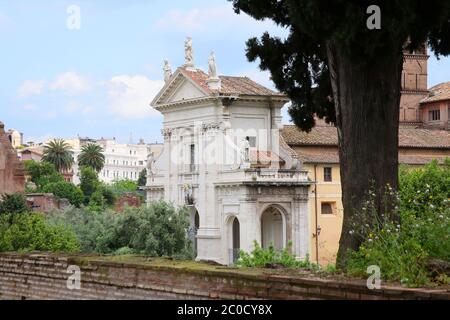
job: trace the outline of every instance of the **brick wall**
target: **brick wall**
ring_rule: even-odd
[[[140,207],[141,203],[141,200],[139,196],[135,194],[129,193],[127,193],[120,196],[115,205],[115,211],[118,212],[123,212],[124,209],[126,205],[132,207]]]
[[[60,202],[65,202],[60,200],[51,193],[29,193],[25,195],[29,205],[33,211],[38,212],[47,213],[55,209],[60,209],[64,207],[63,205],[60,205]]]
[[[25,192],[25,181],[24,168],[22,163],[18,157],[16,152],[12,146],[8,137],[4,130],[4,124],[0,121],[0,194],[5,193]]]
[[[320,299],[450,299],[450,291],[443,289],[410,289],[392,286],[383,286],[378,290],[368,290],[364,281],[314,278],[307,275],[301,276],[274,274],[251,271],[244,273],[239,270],[227,269],[223,267],[203,265],[189,268],[176,266],[153,265],[142,257],[139,263],[109,261],[101,257],[91,257],[80,255],[62,255],[39,253],[22,254],[16,253],[2,253],[0,257],[0,299],[191,299]],[[81,289],[69,290],[66,285],[69,275],[66,268],[70,265],[78,265],[81,269]]]

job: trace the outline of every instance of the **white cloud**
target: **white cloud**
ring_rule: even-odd
[[[26,80],[19,88],[17,91],[17,94],[19,98],[25,98],[32,95],[37,95],[41,94],[44,88],[44,84],[45,84],[43,80]]]
[[[234,12],[231,4],[226,4],[218,6],[201,8],[195,8],[187,11],[177,10],[169,11],[167,15],[163,17],[156,22],[155,27],[159,29],[175,28],[187,32],[211,30],[212,31],[221,29],[219,25],[226,24],[246,29],[263,24],[265,28],[274,26],[273,22],[266,21],[262,22],[258,22],[244,13],[242,11],[239,15]]]
[[[132,118],[158,116],[161,114],[149,106],[150,103],[154,97],[163,86],[165,82],[158,80],[151,80],[144,76],[140,75],[131,76],[129,75],[120,75],[112,78],[109,82],[110,88],[108,92],[108,97],[110,109],[111,112],[125,118]]]
[[[90,90],[90,85],[87,79],[79,75],[75,72],[66,72],[56,77],[56,80],[50,84],[50,89],[55,90],[61,90],[65,92],[70,95],[75,95],[80,93],[85,92]]]
[[[70,101],[66,106],[66,108],[65,109],[68,114],[79,114],[86,115],[92,112],[93,110],[93,108],[89,106],[83,105],[81,103],[74,101]]]
[[[39,107],[33,104],[27,104],[23,106],[22,105],[22,109],[26,110],[27,111],[35,111],[39,110]]]

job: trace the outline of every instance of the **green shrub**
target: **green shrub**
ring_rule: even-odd
[[[369,197],[366,205],[352,224],[354,229],[350,231],[355,233],[361,237],[363,243],[357,251],[352,253],[346,268],[350,275],[366,276],[366,268],[370,265],[378,265],[381,270],[381,275],[384,279],[400,281],[408,286],[422,286],[435,280],[431,276],[427,270],[427,264],[431,258],[438,259],[450,262],[450,163],[448,159],[442,167],[433,162],[423,168],[417,169],[402,167],[400,171],[400,189],[397,196],[398,202],[395,211],[389,216],[378,216],[374,203],[373,192]],[[392,217],[398,215],[401,222],[394,222]]]
[[[60,251],[69,252],[78,251],[79,247],[75,234],[69,229],[61,225],[50,225],[46,223],[45,219],[42,215],[35,213],[17,213],[11,216],[7,215],[0,216],[0,251]]]
[[[111,187],[104,184],[103,183],[100,187],[101,193],[104,200],[104,204],[108,206],[113,206],[115,203],[117,199],[117,197],[114,191]]]
[[[114,249],[124,247],[129,247],[137,252],[153,256],[171,256],[181,253],[189,243],[186,232],[189,225],[186,209],[177,210],[171,205],[162,201],[153,204],[148,207],[133,208],[127,207],[122,214],[117,215],[115,222],[114,229],[110,232],[107,246]]]
[[[256,240],[254,243],[254,248],[252,252],[248,253],[241,250],[239,256],[237,263],[237,265],[248,267],[266,267],[272,265],[278,265],[283,266],[289,268],[300,268],[317,270],[319,267],[315,264],[311,263],[307,255],[305,260],[297,260],[295,256],[290,253],[292,245],[290,241],[287,247],[281,250],[276,250],[271,244],[268,249],[263,249]]]
[[[438,165],[437,161],[433,161],[429,164],[422,168],[414,169],[404,166],[400,167],[399,181],[400,185],[399,196],[401,201],[402,209],[413,212],[417,215],[428,212],[430,208],[434,211],[444,210],[447,207],[450,200],[450,158],[447,158],[442,166]]]
[[[85,204],[89,204],[91,196],[95,193],[100,186],[100,182],[98,178],[98,175],[96,171],[90,167],[82,167],[79,172],[80,184],[79,186],[83,193],[85,198],[84,201]]]
[[[101,253],[109,251],[104,248],[103,243],[104,243],[103,239],[108,232],[113,228],[115,216],[113,212],[108,210],[97,212],[90,211],[88,208],[82,208],[68,207],[61,211],[57,210],[50,213],[47,218],[50,224],[55,225],[63,225],[67,228],[70,228],[76,235],[82,252],[89,253],[96,252]]]
[[[117,180],[113,182],[110,186],[114,193],[118,195],[120,195],[124,193],[133,193],[137,191],[139,186],[137,182],[127,179],[123,179],[121,180]]]
[[[83,203],[84,197],[83,193],[80,188],[74,185],[73,183],[65,181],[60,181],[58,182],[53,182],[48,184],[43,187],[43,192],[48,193],[52,193],[57,197],[61,199],[67,199],[73,206],[79,207]]]
[[[177,210],[170,204],[161,201],[152,204],[148,207],[144,206],[139,208],[126,207],[123,213],[117,214],[109,210],[105,210],[98,212],[93,212],[87,209],[68,208],[62,212],[55,212],[49,215],[49,221],[53,224],[62,224],[71,228],[77,236],[82,252],[94,252],[112,254],[123,251],[154,256],[170,256],[182,258],[193,258],[192,247],[186,232],[189,225],[186,208]]]
[[[33,191],[41,191],[43,187],[50,183],[54,183],[59,182],[64,180],[63,176],[58,172],[53,164],[46,162],[37,162],[33,160],[24,160],[25,170],[30,177],[32,182],[36,185],[37,190]]]
[[[117,255],[126,255],[135,254],[136,252],[136,251],[128,247],[123,247],[118,249],[112,254]]]
[[[21,213],[30,211],[30,209],[27,204],[26,199],[24,195],[19,193],[15,193],[13,194],[4,194],[1,196],[0,205],[0,214],[8,214]]]

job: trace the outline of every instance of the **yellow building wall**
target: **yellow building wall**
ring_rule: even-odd
[[[342,228],[343,218],[342,193],[341,189],[339,164],[335,163],[303,163],[303,169],[308,171],[308,175],[311,180],[317,182],[310,188],[309,195],[309,205],[311,233],[310,237],[311,249],[310,259],[314,262],[318,262],[324,266],[331,263],[335,263]],[[430,158],[442,158],[450,156],[449,150],[418,149],[416,148],[401,148],[399,151],[399,156],[426,156]],[[321,154],[330,153],[329,148],[319,148],[303,147],[301,148],[294,148],[297,153],[301,155],[306,153],[311,154],[314,152]],[[322,203],[333,203],[333,214],[322,214]],[[328,182],[324,181],[324,167],[332,167],[332,181]],[[316,232],[318,226],[320,231],[317,238]],[[409,165],[412,167],[417,167],[421,165]],[[335,151],[337,154],[337,147]]]
[[[335,263],[336,256],[339,245],[339,241],[342,227],[343,215],[339,166],[338,164],[304,164],[303,168],[309,172],[310,179],[317,182],[310,190],[309,197],[309,205],[311,232],[311,237],[310,241],[311,245],[311,261],[318,262],[323,265]],[[324,168],[329,166],[332,170],[332,182],[324,182]],[[328,203],[332,204],[332,214],[322,214],[322,203]],[[319,225],[320,230],[318,236],[316,230]]]

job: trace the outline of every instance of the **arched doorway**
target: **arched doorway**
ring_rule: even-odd
[[[284,225],[283,216],[281,212],[276,208],[271,206],[264,211],[261,217],[261,244],[263,248],[268,249],[271,245],[277,250],[281,250],[285,247]]]
[[[229,238],[229,260],[231,264],[235,263],[238,259],[239,258],[240,244],[240,225],[239,221],[237,217],[232,217],[230,221],[229,222],[229,231],[230,229]]]

